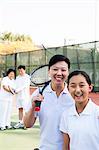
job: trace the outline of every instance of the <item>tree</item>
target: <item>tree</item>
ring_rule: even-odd
[[[0,39],[3,41],[8,41],[12,42],[17,41],[25,41],[23,42],[27,41],[32,42],[32,40],[30,36],[28,35],[21,34],[23,35],[19,34],[14,34],[11,32],[5,32],[1,34],[0,35]]]

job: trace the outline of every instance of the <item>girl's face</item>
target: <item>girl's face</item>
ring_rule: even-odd
[[[80,74],[78,75],[76,75],[70,78],[68,88],[69,91],[76,103],[86,103],[87,102],[89,97],[88,98],[89,95],[89,91],[90,93],[92,89],[92,85],[89,85],[86,80],[84,76]]]
[[[15,77],[15,73],[13,71],[9,73],[8,76],[10,80],[14,79]]]
[[[49,71],[49,75],[51,79],[52,85],[59,86],[60,86],[64,85],[64,81],[65,82],[67,78],[69,73],[67,72],[69,72],[68,69],[68,65],[65,61],[61,61],[59,62],[58,62],[50,67]]]

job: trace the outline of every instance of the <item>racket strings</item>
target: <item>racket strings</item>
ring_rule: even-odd
[[[48,73],[48,66],[43,66],[45,67],[42,67],[33,72],[31,76],[31,82],[35,84],[42,85],[40,84],[44,84],[51,79],[49,78]]]

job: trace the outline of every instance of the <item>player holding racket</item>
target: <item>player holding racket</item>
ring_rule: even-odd
[[[48,73],[51,79],[51,81],[47,87],[43,90],[43,97],[40,93],[39,95],[39,89],[36,90],[32,95],[32,103],[30,108],[28,112],[25,114],[24,121],[26,127],[32,127],[36,120],[37,116],[39,117],[41,134],[40,145],[40,150],[62,150],[63,141],[62,136],[62,134],[59,129],[59,126],[61,115],[65,109],[66,110],[69,107],[74,104],[72,98],[69,93],[66,86],[65,82],[67,78],[69,73],[70,63],[69,59],[62,55],[55,55],[50,59],[48,67]],[[42,101],[40,111],[37,113],[35,113],[36,100],[37,101]]]
[[[8,70],[6,76],[2,79],[1,83],[0,96],[0,126],[1,130],[10,129],[12,128],[11,123],[11,117],[12,109],[13,95],[16,93],[14,92],[15,86],[15,79],[14,81],[15,75],[15,70],[11,68],[9,69]]]

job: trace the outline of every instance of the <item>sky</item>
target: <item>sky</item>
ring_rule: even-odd
[[[16,34],[16,33],[28,35],[32,38],[33,42],[34,42],[38,45],[45,45],[46,47],[59,46],[72,44],[88,42],[99,40],[99,0],[0,0],[0,33],[2,33],[6,31],[11,32]]]

